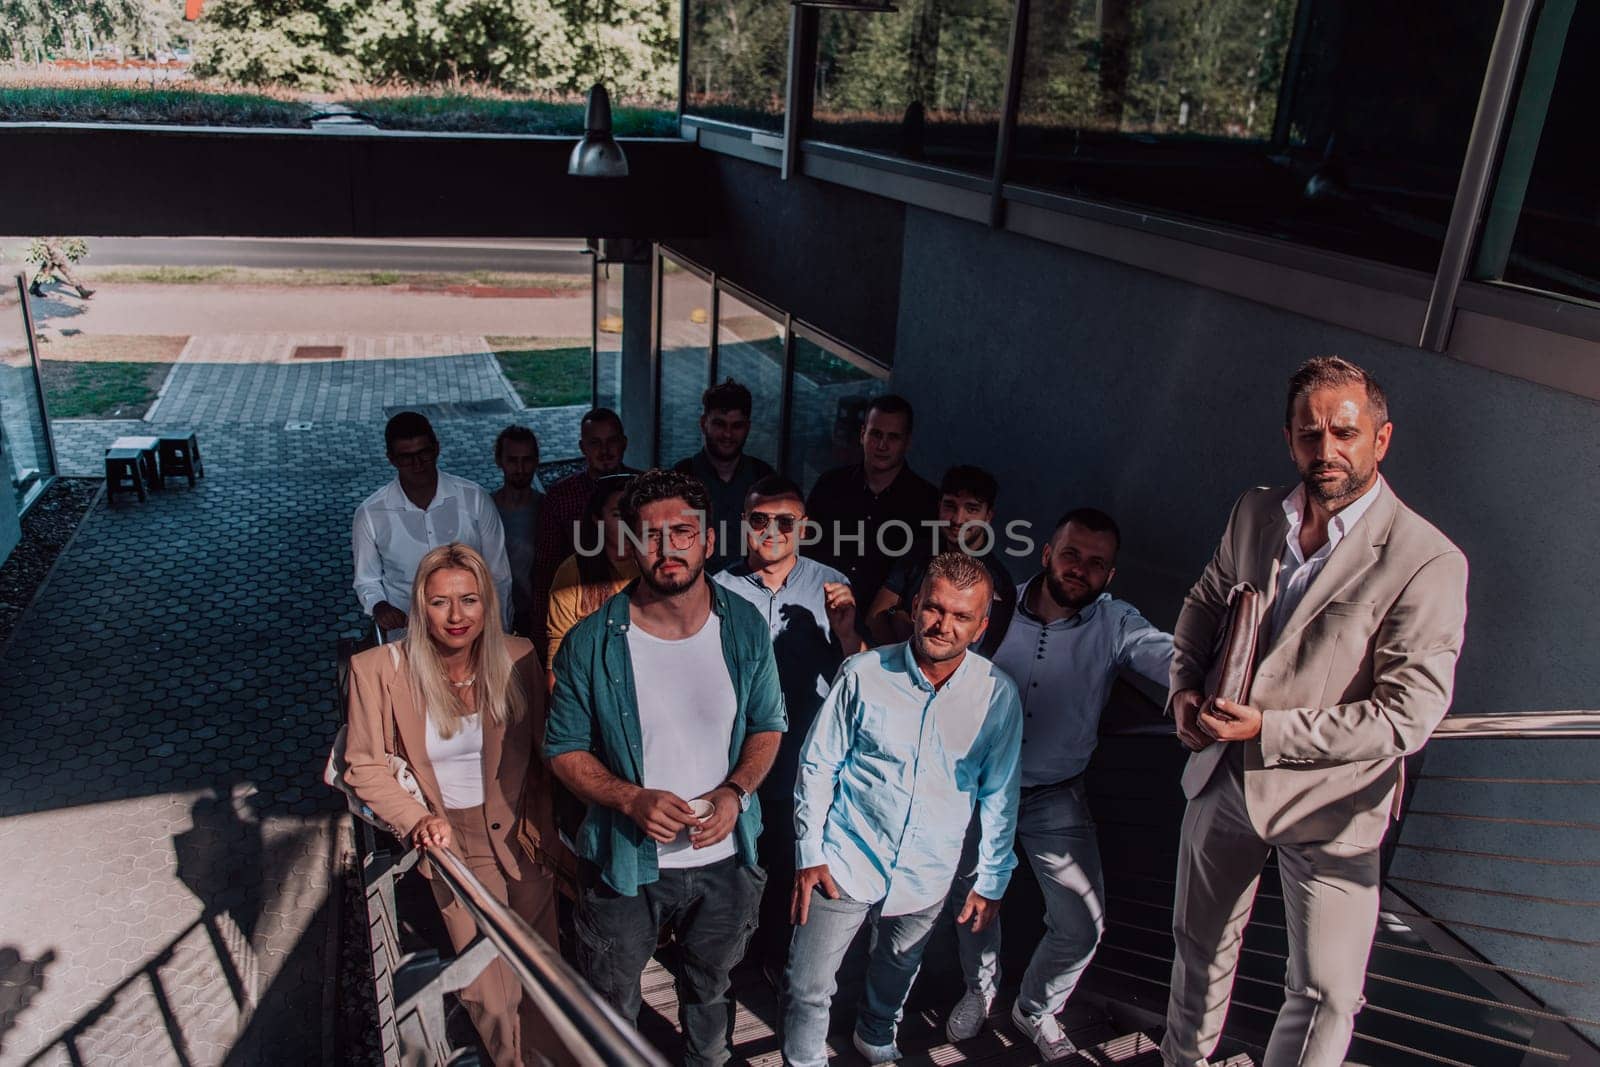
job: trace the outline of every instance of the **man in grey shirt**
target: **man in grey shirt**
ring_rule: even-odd
[[[1124,667],[1165,686],[1172,654],[1172,637],[1150,624],[1133,606],[1104,592],[1114,574],[1121,533],[1109,514],[1085,507],[1062,516],[1041,554],[1042,569],[1019,592],[1016,611],[993,661],[1016,682],[1024,709],[1020,807],[1016,839],[1033,869],[1046,903],[1046,931],[1025,972],[1011,1020],[1032,1040],[1047,1063],[1075,1051],[1056,1019],[1092,958],[1103,929],[1103,879],[1095,829],[1086,801],[1083,776],[1097,743],[1099,719],[1117,673]],[[999,981],[1000,922],[979,931],[957,924],[958,943],[967,991],[946,1022],[951,1041],[977,1035],[992,1008]],[[972,834],[950,900],[955,908],[965,901],[976,859]]]
[[[843,658],[866,649],[857,629],[857,607],[845,576],[834,568],[797,554],[806,519],[804,498],[797,484],[775,473],[752,484],[741,512],[745,557],[712,577],[712,581],[756,607],[768,623],[789,722],[774,766],[759,790],[766,826],[759,844],[760,856],[773,888],[763,901],[757,948],[770,976],[781,975],[790,935],[788,890],[794,875],[794,791],[801,749]]]

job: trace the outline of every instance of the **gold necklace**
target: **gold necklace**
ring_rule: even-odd
[[[449,683],[453,688],[462,689],[472,686],[476,680],[475,674],[462,681],[450,681]]]

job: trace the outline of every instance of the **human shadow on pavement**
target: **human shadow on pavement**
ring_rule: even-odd
[[[56,950],[49,949],[33,960],[26,959],[17,947],[9,946],[0,947],[0,1054],[6,1050],[6,1035],[45,985],[45,970],[56,961]]]

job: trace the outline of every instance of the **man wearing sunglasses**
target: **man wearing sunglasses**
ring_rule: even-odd
[[[780,974],[790,934],[787,894],[794,875],[793,793],[801,748],[843,658],[867,647],[856,627],[856,604],[846,577],[835,569],[797,553],[806,520],[803,497],[797,484],[778,474],[758,480],[747,494],[743,511],[745,558],[713,576],[714,582],[755,606],[768,622],[790,726],[779,747],[776,761],[760,792],[767,825],[758,849],[774,890],[763,900],[758,949],[770,977]]]
[[[482,555],[490,568],[503,610],[502,626],[510,623],[512,604],[512,579],[501,520],[492,496],[476,483],[438,470],[439,442],[426,416],[407,410],[392,417],[385,427],[386,455],[397,476],[363,502],[355,512],[352,531],[354,589],[364,611],[385,631],[403,630],[408,624],[405,606],[409,604],[415,572],[422,557],[433,548],[454,542],[466,543]]]

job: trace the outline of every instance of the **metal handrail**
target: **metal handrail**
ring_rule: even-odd
[[[471,915],[481,934],[497,949],[535,1003],[536,1008],[556,1030],[566,1049],[579,1063],[599,1067],[667,1067],[666,1061],[639,1036],[614,1010],[589,989],[581,977],[524,920],[489,892],[456,854],[447,847],[425,846],[424,850],[435,871]]]
[[[1531,712],[1496,714],[1448,714],[1435,728],[1431,737],[1437,740],[1568,738],[1600,738],[1600,711],[1571,711]],[[1102,730],[1103,736],[1124,737],[1175,737],[1171,719],[1109,726]]]

